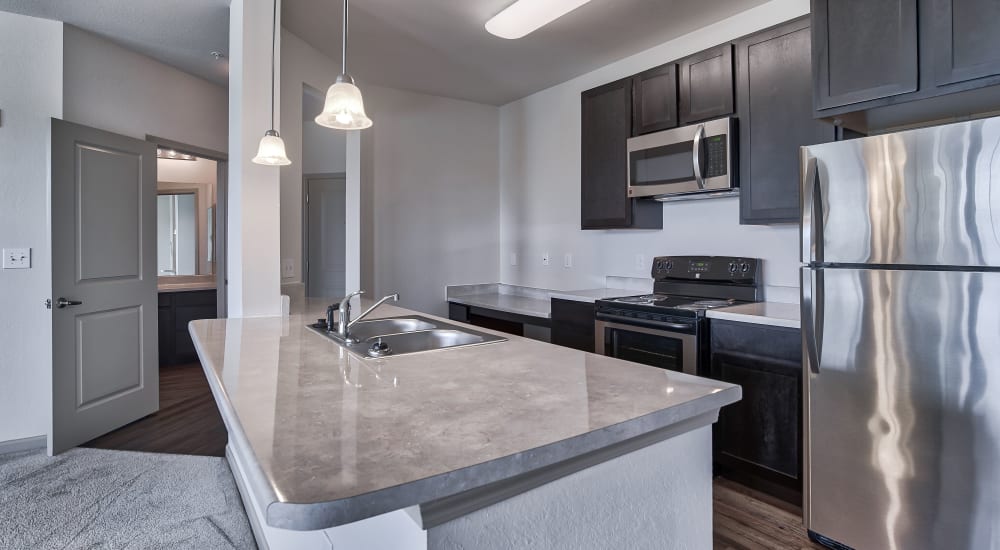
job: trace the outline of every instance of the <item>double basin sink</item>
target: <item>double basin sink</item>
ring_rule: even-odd
[[[505,338],[417,315],[359,321],[350,327],[350,341],[345,341],[335,332],[326,331],[325,322],[318,322],[308,327],[354,352],[368,357],[383,357],[454,348],[506,341]]]

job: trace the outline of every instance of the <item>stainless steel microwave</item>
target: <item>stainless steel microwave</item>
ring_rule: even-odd
[[[704,193],[723,194],[727,192],[738,192],[738,180],[736,166],[737,131],[735,118],[727,117],[635,137],[627,140],[628,164],[628,196],[634,198],[651,197],[663,200],[675,198],[685,198]]]

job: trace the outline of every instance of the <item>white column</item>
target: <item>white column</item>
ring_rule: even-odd
[[[279,86],[271,86],[271,64],[273,0],[232,0],[230,7],[229,107],[228,286],[228,311],[230,317],[280,316],[280,219],[279,168],[252,164],[260,138],[271,126],[271,93],[275,94],[275,105],[280,105]],[[276,78],[280,80],[280,36],[279,32],[276,55]],[[280,128],[277,109],[275,115],[276,130]],[[280,30],[280,0],[278,0],[278,26]]]

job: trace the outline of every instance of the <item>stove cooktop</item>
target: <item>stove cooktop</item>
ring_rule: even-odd
[[[668,309],[677,309],[689,311],[701,311],[723,307],[728,307],[742,302],[732,299],[723,300],[717,299],[708,299],[686,296],[675,296],[663,294],[647,294],[642,295],[611,298],[604,301],[624,305],[637,305]]]

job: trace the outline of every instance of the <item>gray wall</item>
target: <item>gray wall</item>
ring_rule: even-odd
[[[218,151],[226,151],[228,146],[228,98],[226,89],[222,87],[121,47],[107,40],[66,24],[64,39],[64,84],[66,91],[63,108],[65,119],[71,121],[142,139],[149,134]]]
[[[51,289],[47,191],[50,117],[60,117],[62,113],[62,23],[0,12],[0,107],[3,111],[0,129],[0,247],[31,247],[33,252],[31,270],[0,270],[0,431],[0,442],[46,434],[49,428],[51,383],[51,313],[42,306]]]

